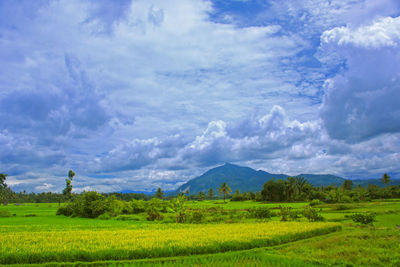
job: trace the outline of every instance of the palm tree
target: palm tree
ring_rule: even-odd
[[[390,176],[386,173],[384,173],[381,179],[383,183],[385,183],[387,186],[390,181]]]
[[[295,188],[296,184],[295,179],[294,177],[289,177],[285,182],[285,188],[286,200],[289,201],[293,200],[293,196],[295,192]]]
[[[226,195],[231,193],[232,191],[230,187],[225,183],[227,182],[223,182],[218,189],[219,195],[223,194],[224,198],[224,204],[225,202]]]
[[[295,178],[295,186],[298,191],[298,194],[301,194],[303,192],[305,185],[309,182],[303,177],[300,176]]]

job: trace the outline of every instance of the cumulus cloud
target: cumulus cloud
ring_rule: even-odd
[[[392,18],[381,18],[371,24],[354,28],[346,27],[335,28],[325,32],[321,37],[321,45],[325,53],[334,52],[344,58],[346,67],[343,71],[331,79],[327,80],[324,87],[325,93],[321,110],[321,115],[329,135],[333,138],[354,142],[358,142],[385,133],[394,133],[400,131],[400,110],[396,100],[400,98],[400,69],[398,63],[400,59],[400,17]]]
[[[362,157],[375,162],[378,170],[389,167],[389,163],[374,161],[377,154],[391,162],[396,159],[395,150],[398,146],[398,110],[394,104],[398,91],[398,18],[400,7],[398,1],[383,0],[327,1],[314,0],[300,1],[270,1],[267,5],[246,1],[242,3],[247,9],[234,8],[217,2],[188,0],[154,1],[89,1],[61,0],[36,2],[26,1],[16,4],[12,1],[2,1],[0,5],[0,140],[0,170],[7,172],[16,189],[43,190],[61,190],[67,170],[72,169],[77,173],[76,190],[92,189],[110,191],[126,188],[152,189],[158,186],[171,188],[208,168],[227,161],[268,169],[272,172],[294,172],[305,170],[340,174],[354,173],[357,167],[364,168]],[[257,16],[248,17],[245,10],[257,10]],[[321,112],[316,111],[323,100]],[[322,46],[316,56],[320,40]],[[353,165],[346,162],[345,154]]]

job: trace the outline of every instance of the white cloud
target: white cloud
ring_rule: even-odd
[[[355,28],[336,28],[324,33],[321,38],[323,52],[328,54],[333,52],[346,59],[346,67],[342,72],[326,82],[324,89],[325,93],[321,110],[321,116],[329,134],[333,138],[354,142],[358,142],[385,133],[394,133],[400,131],[400,109],[397,102],[400,97],[400,68],[398,63],[400,59],[400,49],[399,45],[400,37],[400,17],[395,18],[383,18],[368,25]]]

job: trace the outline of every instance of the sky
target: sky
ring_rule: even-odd
[[[26,190],[30,192],[61,191],[70,168],[77,173],[73,183],[75,191],[92,190],[107,192],[124,190],[151,191],[159,187],[170,190],[213,167],[229,162],[270,172],[294,175],[302,173],[333,174],[348,178],[380,178],[385,171],[393,178],[400,178],[400,0],[222,0],[216,1],[194,0],[59,0],[55,1],[41,0],[20,1],[2,0],[0,4],[0,172],[8,174],[7,184],[17,191]]]

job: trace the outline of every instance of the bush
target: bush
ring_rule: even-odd
[[[130,203],[131,212],[134,214],[136,214],[141,213],[146,211],[146,206],[144,201],[142,200],[132,200]]]
[[[279,207],[280,210],[278,214],[280,216],[282,216],[281,221],[296,220],[299,218],[300,218],[300,213],[297,211],[291,209],[293,208],[289,207]]]
[[[201,210],[196,210],[192,212],[187,214],[189,218],[188,221],[192,223],[199,224],[203,222],[205,217],[205,213]]]
[[[315,206],[323,204],[323,202],[321,200],[317,199],[313,199],[310,203],[309,205],[311,206]]]
[[[0,210],[0,217],[11,217],[12,216],[10,212],[7,210]]]
[[[324,221],[325,219],[319,214],[318,213],[317,209],[315,209],[310,206],[306,206],[303,210],[302,212],[303,216],[309,220],[311,222],[320,221]]]
[[[333,206],[332,209],[333,210],[339,210],[337,211],[343,210],[347,210],[357,208],[357,206],[356,205],[342,204],[337,204]]]
[[[250,216],[254,218],[261,219],[270,218],[272,217],[271,210],[269,208],[265,207],[255,207],[257,208],[253,208],[249,209]]]
[[[115,218],[116,220],[129,221],[139,221],[139,217],[138,219],[137,215],[120,215]]]
[[[101,220],[107,220],[111,219],[111,217],[109,213],[103,213],[105,214],[101,214],[100,216],[96,217]]]
[[[149,207],[147,210],[147,220],[151,221],[158,220],[160,221],[163,220],[164,217],[163,216],[157,209],[153,207]]]
[[[34,214],[28,214],[24,215],[24,217],[35,217],[38,215]]]
[[[56,215],[58,215],[71,216],[73,213],[73,209],[71,204],[69,202],[68,204],[64,206],[60,206],[57,211]]]
[[[375,220],[375,214],[371,213],[364,214],[358,213],[356,214],[350,216],[350,217],[354,222],[363,224],[365,225],[370,224],[372,225]]]

